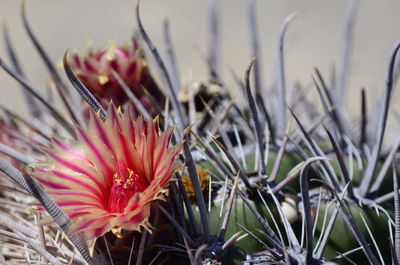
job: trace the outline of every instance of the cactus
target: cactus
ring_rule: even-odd
[[[0,58],[0,67],[21,85],[29,112],[27,116],[19,115],[18,109],[1,106],[0,155],[0,199],[4,206],[0,208],[0,261],[13,264],[21,261],[56,264],[243,264],[250,265],[273,264],[400,264],[400,219],[397,151],[400,145],[398,139],[387,148],[383,145],[391,99],[397,79],[396,60],[400,42],[396,42],[390,54],[382,100],[374,116],[367,113],[367,93],[361,90],[362,111],[359,119],[353,122],[343,105],[349,71],[349,60],[357,1],[350,0],[340,75],[329,84],[320,70],[316,68],[311,79],[320,99],[312,102],[305,96],[307,88],[299,84],[298,93],[291,103],[286,98],[286,76],[284,64],[285,32],[298,13],[290,14],[282,24],[278,39],[276,82],[267,91],[263,78],[260,58],[260,43],[255,15],[255,0],[248,0],[248,20],[253,59],[246,63],[248,67],[242,78],[233,73],[234,82],[221,76],[221,67],[218,0],[209,0],[209,48],[206,62],[210,73],[200,81],[181,83],[168,23],[164,27],[166,55],[163,59],[141,22],[139,3],[135,6],[138,34],[128,46],[113,44],[105,49],[80,54],[64,55],[63,72],[57,70],[31,28],[22,4],[22,19],[28,35],[44,63],[61,103],[56,105],[30,83],[23,73],[23,59],[18,58],[9,33],[3,31],[10,63]],[[230,88],[234,83],[242,93],[242,99],[237,101]],[[160,85],[150,73],[158,71],[165,82]],[[375,140],[369,136],[369,126],[377,127]],[[76,103],[74,93],[78,93],[82,98]]]

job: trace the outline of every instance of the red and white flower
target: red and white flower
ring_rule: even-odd
[[[146,121],[140,117],[134,121],[130,114],[120,115],[113,105],[108,112],[108,116],[105,122],[101,121],[97,115],[92,112],[87,132],[77,126],[78,139],[70,141],[53,138],[53,148],[46,150],[47,160],[31,166],[31,176],[40,182],[73,221],[69,233],[83,232],[90,248],[94,247],[95,240],[109,231],[118,232],[122,230],[139,230],[143,227],[150,230],[150,225],[148,221],[151,203],[165,195],[166,189],[177,167],[176,159],[181,149],[181,143],[170,147],[170,142],[173,131],[172,127],[164,132],[159,132],[158,121]]]
[[[70,64],[71,68],[82,82],[94,95],[100,102],[107,103],[111,100],[118,106],[123,104],[129,99],[112,74],[113,69],[127,85],[133,93],[151,113],[152,102],[150,97],[153,97],[156,101],[163,100],[163,96],[150,74],[147,61],[144,56],[143,52],[136,40],[132,40],[131,45],[122,46],[112,45],[106,49],[98,50],[90,49],[84,54],[75,54]]]

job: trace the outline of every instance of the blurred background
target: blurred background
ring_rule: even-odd
[[[276,1],[258,0],[257,5],[257,16],[261,41],[263,71],[266,85],[271,83],[272,70],[276,54],[279,29],[285,18],[294,11],[300,11],[299,15],[289,27],[286,37],[286,53],[285,62],[288,84],[297,79],[304,84],[310,83],[314,66],[319,68],[327,78],[332,66],[340,63],[348,1],[344,0],[305,0],[301,1],[285,0]],[[59,63],[66,49],[72,50],[81,49],[86,46],[85,39],[92,39],[96,47],[105,47],[110,40],[122,43],[128,41],[136,27],[134,12],[134,0],[111,1],[107,0],[42,0],[38,1],[25,1],[28,19],[35,33],[55,63]],[[399,18],[400,0],[364,0],[359,3],[356,19],[353,51],[351,59],[351,72],[349,82],[350,93],[347,101],[350,108],[358,107],[360,88],[366,87],[371,98],[375,100],[383,87],[389,52],[393,44],[400,36]],[[160,51],[164,54],[162,31],[164,19],[169,19],[181,75],[183,80],[190,74],[196,79],[203,80],[207,78],[206,66],[202,54],[207,53],[207,0],[142,0],[141,11],[144,26]],[[222,36],[222,71],[224,78],[234,84],[230,74],[230,68],[242,76],[251,59],[247,14],[247,0],[220,0],[220,17]],[[26,75],[32,84],[45,91],[48,76],[42,63],[23,29],[20,13],[21,0],[0,0],[1,20],[8,28]],[[20,109],[25,113],[22,94],[17,83],[1,69],[0,74],[0,103]],[[4,43],[0,41],[0,57],[8,61]],[[395,93],[394,102],[399,97]]]

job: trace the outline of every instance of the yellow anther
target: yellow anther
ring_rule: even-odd
[[[114,178],[114,182],[118,184],[121,184],[122,181],[120,177],[119,179],[119,175],[116,173],[114,173],[113,178]]]
[[[129,183],[131,183],[133,181],[133,177],[134,173],[131,169],[128,168],[129,176],[126,182]]]
[[[103,85],[109,81],[109,78],[105,75],[100,75],[99,77],[98,75],[98,80],[101,85]]]
[[[114,59],[115,57],[115,51],[118,46],[117,45],[115,42],[110,42],[110,45],[106,53],[106,59],[110,61]]]

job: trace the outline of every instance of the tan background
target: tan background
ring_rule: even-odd
[[[342,36],[347,0],[314,0],[302,1],[286,0],[274,1],[258,0],[258,14],[260,33],[262,37],[263,64],[267,82],[271,75],[277,42],[278,29],[285,17],[294,11],[301,11],[300,15],[288,29],[286,65],[288,79],[309,82],[314,65],[320,67],[323,72],[327,73],[331,64],[339,62]],[[36,34],[55,62],[59,61],[66,49],[85,48],[84,38],[92,38],[96,45],[102,47],[110,40],[124,42],[128,40],[135,26],[134,11],[134,0],[113,1],[109,0],[27,0],[27,15]],[[359,89],[362,85],[371,90],[372,95],[377,95],[377,91],[383,86],[388,53],[395,40],[400,37],[399,15],[400,1],[392,0],[362,0],[358,11],[350,86],[352,90],[348,100],[351,106],[357,105]],[[207,47],[206,0],[142,0],[142,16],[145,27],[159,48],[163,51],[162,40],[162,23],[165,18],[170,18],[173,38],[179,60],[180,72],[185,75],[190,71],[199,79],[205,78],[205,67],[199,49],[205,53]],[[232,67],[235,71],[242,75],[250,59],[245,0],[221,0],[221,12],[223,47],[223,68],[225,77],[231,80],[228,69]],[[31,81],[36,87],[45,88],[46,78],[45,70],[22,27],[19,10],[21,0],[0,0],[0,10],[1,22],[5,21],[10,30],[25,71]],[[16,82],[0,70],[0,102],[9,106],[22,106],[22,97]],[[3,41],[0,45],[0,56],[6,58]],[[20,111],[25,111],[23,106]]]

